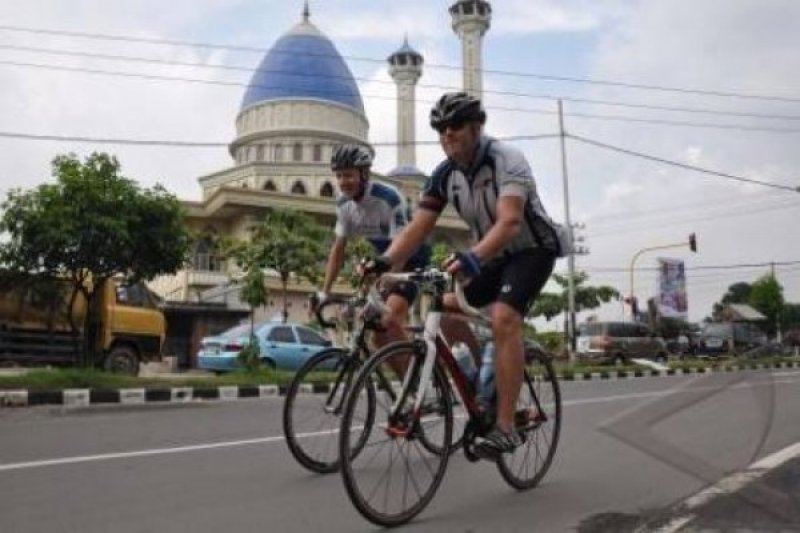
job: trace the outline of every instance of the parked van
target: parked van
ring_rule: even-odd
[[[669,356],[665,341],[653,333],[647,325],[634,322],[592,322],[580,325],[577,340],[577,353],[578,359],[588,362],[627,364],[634,358],[646,358],[665,362]]]

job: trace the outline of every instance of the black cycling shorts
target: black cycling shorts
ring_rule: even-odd
[[[464,290],[467,300],[473,307],[482,307],[498,301],[506,303],[515,309],[524,317],[548,280],[553,270],[556,258],[552,251],[539,248],[527,249],[508,256],[492,260],[482,267],[480,274],[467,285]]]

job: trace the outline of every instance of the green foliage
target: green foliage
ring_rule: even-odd
[[[12,275],[31,275],[66,278],[72,283],[73,295],[82,292],[91,307],[95,291],[107,279],[120,275],[131,281],[149,280],[161,274],[174,273],[184,265],[189,250],[190,236],[184,224],[180,202],[160,186],[144,190],[134,181],[121,175],[119,162],[112,156],[102,153],[93,153],[82,162],[74,155],[59,155],[52,161],[52,171],[55,181],[26,191],[17,189],[10,191],[2,205],[0,228],[4,241],[0,248],[0,264]],[[89,328],[85,327],[86,345],[90,347]]]
[[[714,304],[712,314],[713,316],[717,316],[727,304],[748,304],[752,288],[751,284],[744,282],[738,282],[729,286],[726,292],[723,296],[720,302]]]
[[[770,335],[774,335],[776,331],[776,320],[780,314],[784,306],[783,288],[772,275],[765,275],[752,284],[749,299],[749,304],[767,317],[767,321],[763,326],[766,332]]]
[[[595,309],[601,305],[619,297],[619,293],[615,288],[608,286],[589,286],[585,284],[589,276],[584,272],[577,272],[573,278],[575,293],[575,311]],[[553,273],[552,277],[563,290],[559,293],[544,292],[539,295],[529,315],[531,317],[544,316],[548,321],[557,316],[568,311],[568,277]]]
[[[454,251],[451,246],[451,245],[443,241],[438,241],[433,244],[431,252],[431,265],[437,267],[441,267],[445,261]]]
[[[548,353],[555,354],[561,354],[564,348],[564,338],[561,332],[554,331],[544,332],[534,334],[536,339]]]
[[[317,282],[322,272],[322,263],[327,255],[328,229],[320,225],[310,216],[299,212],[277,209],[270,209],[261,222],[251,230],[251,237],[250,241],[229,243],[224,252],[228,257],[233,258],[239,267],[244,269],[252,265],[276,272],[281,280],[283,291],[284,322],[288,317],[288,284],[292,275],[297,279],[304,279],[313,284]]]
[[[359,262],[364,259],[370,260],[376,256],[375,248],[363,237],[355,237],[348,240],[346,251],[345,260],[342,271],[342,275],[353,288],[357,287],[361,277],[358,275],[356,270]]]
[[[242,349],[237,356],[237,359],[241,367],[248,372],[255,372],[260,368],[261,364],[259,343],[255,337],[251,335],[251,342]]]

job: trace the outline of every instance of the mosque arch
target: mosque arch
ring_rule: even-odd
[[[319,195],[322,197],[334,197],[334,189],[331,183],[326,181],[320,188]]]
[[[293,194],[307,195],[307,190],[305,185],[304,185],[302,181],[298,180],[292,185],[291,192]]]

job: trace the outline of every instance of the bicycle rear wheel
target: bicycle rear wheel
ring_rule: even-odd
[[[338,434],[345,397],[350,389],[360,362],[341,349],[329,349],[318,353],[310,359],[298,370],[288,388],[284,404],[283,417],[284,434],[290,451],[297,461],[304,467],[316,473],[331,473],[337,471],[339,466],[338,449]],[[358,438],[351,439],[356,454],[365,441],[374,411],[374,391],[367,388],[368,408]],[[325,373],[335,376],[326,392],[317,394],[303,394],[303,385],[312,387],[323,379]]]
[[[525,441],[512,453],[502,454],[497,463],[499,471],[507,483],[519,490],[526,490],[535,487],[545,475],[552,463],[560,435],[562,410],[560,388],[551,361],[545,357],[536,357],[526,370],[515,415],[515,425]]]
[[[400,342],[388,345],[373,355],[362,368],[346,401],[339,438],[341,471],[348,495],[359,512],[373,523],[384,526],[396,526],[408,522],[429,504],[442,480],[446,469],[451,444],[453,420],[451,394],[437,394],[435,390],[448,391],[448,383],[440,369],[435,367],[432,386],[428,388],[421,413],[413,413],[415,400],[421,392],[419,375],[424,357],[424,343]],[[376,393],[375,418],[366,442],[359,454],[346,453],[352,446],[358,420],[365,417],[360,413],[369,408],[367,392],[374,383]],[[395,375],[390,368],[399,368],[398,361],[408,361],[406,371],[410,378]],[[428,415],[425,404],[436,404],[436,412]],[[405,391],[400,386],[405,381],[409,382]],[[402,408],[393,410],[396,401]],[[391,381],[388,376],[395,376],[398,381]],[[435,430],[430,426],[429,422],[435,422]]]

